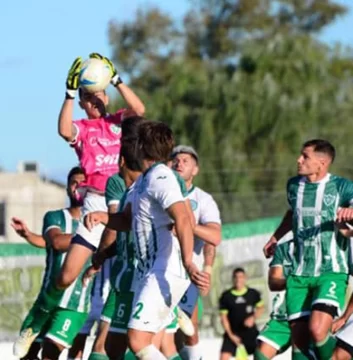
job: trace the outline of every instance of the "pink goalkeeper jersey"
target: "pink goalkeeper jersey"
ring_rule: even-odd
[[[118,172],[119,168],[118,163],[121,144],[121,129],[120,125],[122,121],[122,115],[125,109],[120,109],[115,114],[97,119],[85,119],[72,122],[77,130],[76,139],[70,144],[75,150],[80,162],[80,165],[83,169],[86,175],[86,182],[82,185],[104,193],[107,180],[110,176]]]

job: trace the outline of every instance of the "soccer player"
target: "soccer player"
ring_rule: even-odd
[[[128,221],[132,221],[132,228],[134,235],[135,250],[138,255],[137,265],[138,287],[134,297],[133,308],[128,327],[128,338],[129,346],[139,359],[144,360],[166,359],[152,343],[153,336],[166,326],[173,311],[189,285],[188,275],[201,289],[209,288],[209,275],[199,270],[192,260],[193,238],[192,228],[184,200],[174,173],[164,164],[168,161],[174,142],[172,132],[165,123],[146,122],[140,126],[138,143],[136,147],[143,174],[136,182],[131,197],[131,201],[124,211],[110,216],[103,212],[97,212],[86,215],[86,223],[89,228],[98,223],[107,223],[107,226],[118,231],[129,230]],[[180,245],[179,252],[173,251],[173,247],[177,247],[176,240]],[[172,236],[174,227],[177,237]]]
[[[331,357],[335,344],[334,338],[330,335],[330,331],[334,317],[339,314],[344,304],[349,269],[348,258],[348,239],[339,232],[336,223],[343,223],[352,219],[353,215],[353,209],[348,208],[353,202],[353,182],[329,173],[329,169],[335,157],[335,148],[327,140],[315,139],[303,144],[300,156],[297,161],[298,169],[298,176],[290,179],[287,185],[287,196],[290,208],[281,224],[265,247],[265,253],[269,253],[279,237],[292,230],[294,235],[295,251],[295,267],[287,279],[286,286],[286,298],[288,317],[291,325],[292,339],[293,359],[303,359],[308,357],[309,343],[312,338],[317,356],[321,359],[327,359]]]
[[[285,288],[286,278],[293,268],[294,262],[294,243],[292,239],[280,241],[277,245],[274,256],[270,264],[268,278],[269,290],[278,292],[273,299],[272,307],[272,311],[270,315],[270,320],[261,331],[257,339],[258,343],[254,358],[257,360],[266,360],[274,358],[278,354],[282,353],[290,347],[291,341],[291,332],[287,316],[285,298]]]
[[[86,179],[82,168],[75,167],[68,173],[67,187],[67,191],[70,201],[70,205],[68,209],[50,211],[45,214],[43,228],[43,232],[42,236],[45,241],[47,255],[46,266],[40,293],[36,301],[22,325],[21,333],[26,329],[36,315],[36,311],[41,302],[41,298],[50,284],[54,281],[69,248],[73,232],[77,226],[81,215],[81,202],[77,200],[75,193],[80,183]],[[83,324],[87,316],[89,301],[89,288],[83,289],[81,282],[76,280],[72,285],[64,294],[62,299],[49,322],[46,323],[46,331],[42,333],[45,338],[43,348],[43,354],[47,356],[60,353],[63,348],[69,347]],[[14,221],[13,225],[15,229],[27,238],[35,236],[30,232],[23,222]],[[14,349],[15,356],[23,357],[27,354],[28,348],[24,349],[15,342]],[[31,337],[33,333],[29,332],[25,335]],[[39,236],[35,237],[39,240]]]
[[[193,260],[200,270],[202,269],[211,275],[211,267],[209,263],[204,266],[204,254],[205,244],[210,247],[205,250],[214,254],[214,247],[220,243],[221,239],[221,223],[219,209],[212,196],[199,188],[193,185],[193,181],[199,171],[199,158],[197,153],[191,146],[179,145],[173,149],[172,155],[173,167],[185,181],[188,192],[187,197],[190,201],[196,223],[193,230],[194,234],[194,239]],[[190,316],[195,330],[193,336],[185,336],[183,348],[179,350],[181,358],[187,360],[199,360],[202,356],[202,352],[199,345],[198,330],[198,312],[197,301],[200,294],[195,284],[191,284],[186,292],[183,296],[179,307]],[[164,342],[171,344],[174,342],[174,337],[172,332],[164,337]],[[168,350],[168,355],[173,356]],[[212,265],[214,258],[212,256]]]
[[[238,347],[244,345],[248,354],[253,354],[256,347],[256,339],[258,332],[255,321],[262,315],[264,307],[263,301],[260,294],[257,290],[246,287],[246,276],[244,268],[236,268],[233,272],[233,288],[226,291],[220,296],[219,307],[222,325],[225,331],[222,344],[220,360],[227,360],[232,358],[236,353]]]
[[[78,80],[82,61],[81,57],[75,60],[69,72],[66,84],[67,86],[66,97],[59,116],[59,134],[73,146],[79,158],[81,165],[85,172],[86,180],[77,193],[84,198],[83,215],[90,211],[99,210],[107,211],[104,196],[104,191],[108,177],[118,171],[118,158],[120,149],[121,131],[120,125],[124,119],[135,114],[141,115],[144,111],[144,106],[138,97],[122,82],[110,60],[98,54],[91,54],[90,57],[100,58],[110,67],[112,75],[112,83],[122,95],[130,108],[129,111],[119,110],[115,115],[107,115],[106,110],[108,98],[104,91],[92,94],[79,88]],[[104,229],[101,225],[89,232],[80,222],[56,284],[52,283],[41,300],[42,304],[38,309],[39,314],[35,317],[30,329],[23,329],[31,331],[32,337],[26,336],[27,331],[24,332],[23,338],[18,340],[23,348],[27,348],[44,325],[45,313],[48,318],[52,310],[56,307],[62,296],[64,290],[72,284],[80,273],[86,262],[98,246]],[[72,122],[74,100],[77,90],[79,90],[80,100],[80,105],[86,112],[88,119]],[[81,243],[90,244],[90,249]],[[87,243],[83,238],[91,238]]]

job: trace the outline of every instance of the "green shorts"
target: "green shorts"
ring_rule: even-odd
[[[280,321],[272,319],[264,326],[257,338],[257,340],[261,341],[271,346],[278,351],[276,353],[281,353],[285,351],[290,347],[291,343],[291,330],[288,321]]]
[[[310,315],[313,305],[321,303],[322,304],[331,305],[337,307],[337,314],[339,315],[344,305],[345,301],[346,290],[348,282],[348,275],[341,273],[328,273],[317,277],[308,277],[291,275],[287,278],[286,287],[286,299],[287,311],[289,320],[293,320]]]
[[[111,289],[109,293],[108,297],[104,305],[100,318],[100,320],[109,323],[111,323],[112,319],[113,318],[116,305],[117,297],[117,293],[115,289]]]
[[[134,292],[116,292],[116,298],[114,311],[109,331],[117,333],[127,333],[127,328],[130,318],[132,310],[132,305],[134,297]]]
[[[50,325],[45,335],[45,338],[49,338],[54,342],[63,346],[66,348],[70,348],[75,338],[81,329],[85,322],[89,314],[66,309],[58,308],[53,312],[51,319]]]

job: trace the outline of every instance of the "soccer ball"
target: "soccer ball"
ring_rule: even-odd
[[[108,86],[110,82],[111,78],[111,72],[110,68],[106,63],[99,59],[94,58],[90,58],[83,63],[79,76],[79,86],[83,88],[88,92],[92,93],[105,90]]]

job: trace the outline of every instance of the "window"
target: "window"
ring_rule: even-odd
[[[0,202],[0,236],[5,236],[6,230],[6,206],[4,202]]]

